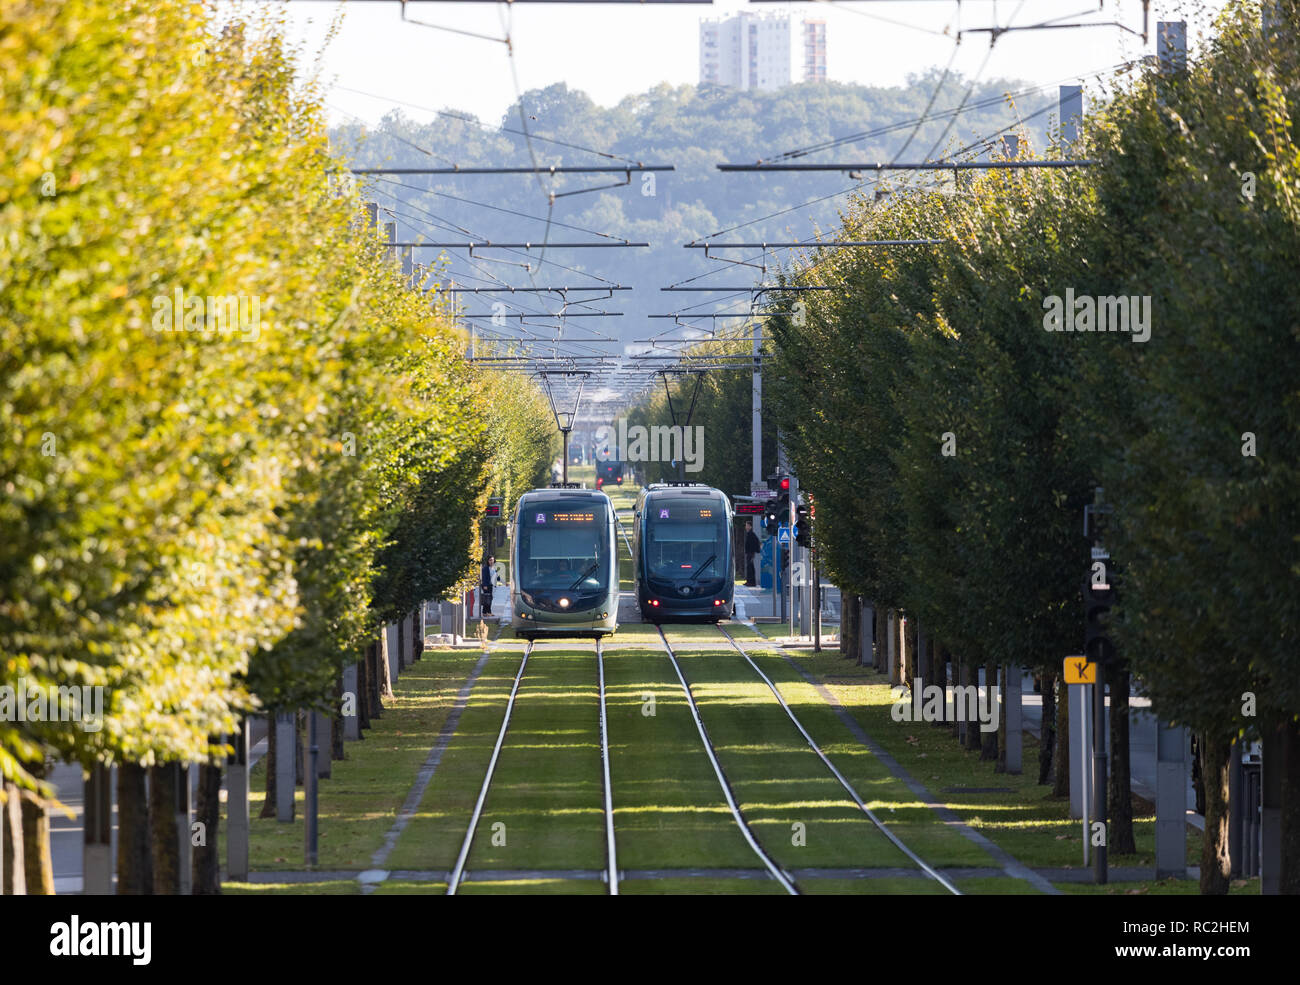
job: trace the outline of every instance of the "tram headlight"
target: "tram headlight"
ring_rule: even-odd
[[[570,600],[566,597],[562,597],[558,599],[557,603],[561,609],[567,609],[570,604]]]

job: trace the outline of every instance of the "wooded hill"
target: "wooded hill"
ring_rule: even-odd
[[[588,327],[629,340],[664,331],[672,322],[643,320],[646,314],[675,311],[702,298],[660,293],[659,288],[711,269],[722,272],[704,284],[755,280],[757,269],[729,270],[683,243],[750,222],[728,239],[803,239],[838,226],[851,188],[877,188],[875,174],[860,182],[843,173],[723,174],[714,166],[721,162],[750,163],[833,139],[862,134],[857,140],[798,159],[805,162],[886,161],[901,151],[904,159],[918,160],[978,144],[967,156],[988,157],[978,140],[1025,119],[1026,132],[1041,147],[1057,96],[1055,86],[1040,90],[1009,80],[971,81],[934,70],[891,88],[837,84],[801,84],[770,93],[664,84],[605,108],[562,84],[526,92],[519,104],[489,125],[450,108],[424,125],[411,121],[417,110],[396,108],[372,128],[354,122],[331,130],[332,146],[359,167],[531,166],[529,143],[521,133],[526,123],[538,166],[672,164],[677,170],[653,175],[653,189],[637,174],[630,186],[556,198],[550,241],[591,241],[593,232],[652,244],[650,249],[555,250],[534,274],[539,284],[593,283],[596,277],[637,288],[599,306],[627,317],[571,321],[565,338],[589,337]],[[501,240],[541,242],[546,235],[545,219],[548,213],[547,191],[562,193],[623,181],[624,175],[599,174],[536,179],[531,176],[373,176],[362,195],[396,211],[399,241]],[[488,286],[499,280],[522,286],[530,282],[524,270],[500,263],[471,261],[458,250],[449,270],[460,286]],[[534,301],[516,296],[509,310],[541,310]],[[466,311],[491,313],[489,300],[466,300]],[[485,252],[512,261],[529,262],[526,253]],[[421,250],[416,261],[433,262],[434,250]],[[929,117],[918,129],[913,125],[932,101]],[[965,105],[959,118],[946,112]],[[811,207],[787,211],[818,199]]]

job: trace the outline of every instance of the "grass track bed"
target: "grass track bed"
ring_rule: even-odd
[[[693,690],[703,719],[743,811],[760,842],[786,868],[826,866],[857,867],[908,866],[912,863],[865,817],[801,737],[766,687],[733,650],[707,652],[689,651],[677,655]]]
[[[529,879],[492,882],[465,882],[458,888],[458,894],[471,895],[605,895],[608,891],[606,884],[600,880]]]
[[[372,895],[445,895],[447,887],[446,882],[423,882],[403,880],[388,880],[375,887]]]
[[[610,651],[605,656],[613,796],[619,868],[624,870],[669,867],[753,867],[761,863],[745,842],[725,802],[695,726],[684,694],[665,652],[646,649]]]
[[[914,852],[932,866],[944,867],[994,865],[994,860],[982,848],[938,821],[933,811],[916,797],[901,780],[894,777],[885,765],[856,739],[812,685],[808,684],[781,655],[765,651],[750,654],[755,662],[777,686],[786,702],[825,753],[881,821]]]
[[[620,893],[624,895],[787,895],[784,889],[773,879],[720,879],[698,878],[667,878],[659,879],[624,880],[620,881]]]
[[[331,880],[322,882],[284,883],[255,883],[223,882],[221,889],[223,895],[251,896],[268,895],[360,895],[360,885],[354,880]]]
[[[560,649],[535,649],[529,660],[466,868],[501,869],[549,868],[601,869],[605,861],[605,839],[598,718],[597,670],[594,645]]]

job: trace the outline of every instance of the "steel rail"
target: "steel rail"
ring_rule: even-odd
[[[609,749],[607,722],[606,691],[603,662],[603,642],[598,638],[595,642],[598,672],[599,694],[599,723],[604,793],[604,803],[607,850],[607,875],[610,895],[619,895],[619,883],[617,865]]]
[[[768,686],[790,719],[814,751],[853,799],[858,806],[884,835],[927,874],[954,895],[964,895],[957,887],[905,845],[868,807],[854,788],[833,764],[804,727],[771,680],[727,631],[719,624],[719,629],[727,639]]]
[[[521,660],[506,707],[502,722],[478,797],[460,851],[453,869],[449,875],[446,895],[455,895],[463,876],[465,864],[468,857],[507,730],[518,691],[528,660],[533,648],[533,642],[528,640]]]
[[[768,870],[790,895],[801,895],[794,879],[783,870],[760,845],[740,810],[725,774],[716,757],[715,752],[699,713],[696,702],[662,626],[657,626],[660,635],[687,699],[688,705],[707,754],[721,787],[725,799],[746,841],[762,861]]]

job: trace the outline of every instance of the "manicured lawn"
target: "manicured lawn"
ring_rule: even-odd
[[[1055,886],[1070,895],[1195,895],[1200,893],[1198,880],[1167,880],[1140,882],[1112,882],[1100,887],[1090,883],[1077,883],[1055,882]],[[1236,880],[1230,884],[1229,895],[1260,895],[1259,878]]]
[[[360,885],[354,880],[335,880],[322,882],[304,883],[275,883],[271,884],[226,882],[222,884],[222,894],[230,895],[360,895]]]
[[[503,649],[492,654],[473,691],[454,735],[416,813],[398,841],[387,863],[390,869],[448,871],[454,865],[499,728],[506,701],[523,651]]]
[[[1024,735],[1024,774],[995,773],[993,761],[980,761],[978,752],[961,749],[947,728],[927,723],[895,722],[890,714],[893,698],[886,678],[868,667],[858,667],[834,653],[797,655],[797,661],[825,683],[871,736],[944,803],[956,810],[968,823],[1025,864],[1040,867],[1082,866],[1081,822],[1068,818],[1068,800],[1051,797],[1051,787],[1037,785],[1037,743],[1031,735]],[[1154,866],[1154,816],[1134,818],[1135,855],[1110,855],[1111,865]],[[761,665],[782,684],[783,693],[813,690],[782,660],[768,660]],[[1188,826],[1188,863],[1198,863],[1201,833]],[[1006,792],[962,792],[962,788],[1006,788]],[[1141,805],[1135,799],[1135,814]]]
[[[345,743],[346,760],[333,762],[330,777],[319,780],[319,869],[365,869],[384,838],[455,701],[458,692],[481,654],[475,650],[426,651],[422,658],[402,673],[395,685],[395,698],[386,703],[384,715],[374,721],[362,741]],[[258,817],[265,797],[265,757],[250,772],[250,866],[255,870],[304,869],[304,796],[301,786],[296,790],[296,820],[288,824]],[[225,823],[220,830],[221,857],[225,859]]]

